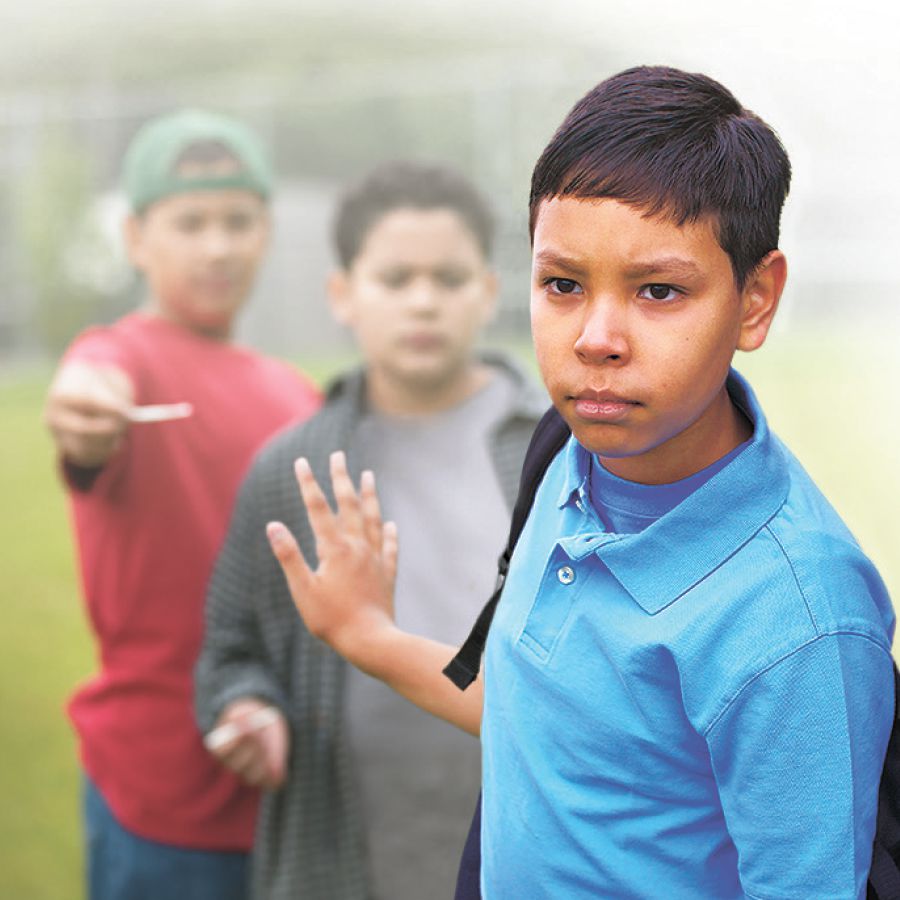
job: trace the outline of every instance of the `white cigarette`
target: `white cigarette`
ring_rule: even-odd
[[[244,727],[240,729],[236,722],[228,722],[214,729],[204,736],[203,742],[206,748],[212,751],[220,748],[248,730],[257,731],[276,721],[280,714],[274,707],[268,706],[259,709],[249,714],[244,721]]]
[[[132,406],[127,415],[129,420],[134,423],[152,423],[185,418],[191,416],[193,412],[192,404],[188,402],[179,402],[179,403]]]

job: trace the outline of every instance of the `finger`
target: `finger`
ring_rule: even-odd
[[[125,421],[129,410],[129,406],[114,397],[104,397],[59,393],[50,397],[50,403],[58,408],[67,409],[88,416],[103,416]]]
[[[384,523],[382,537],[382,547],[381,551],[384,568],[390,584],[392,588],[396,581],[397,563],[399,551],[399,543],[396,523],[391,521]]]
[[[82,397],[96,397],[112,403],[121,404],[125,409],[133,402],[134,386],[130,377],[125,371],[114,365],[99,364],[82,361],[71,361],[58,369],[50,389],[51,394],[70,395]]]
[[[336,536],[337,528],[335,517],[324,494],[314,476],[308,462],[305,458],[300,458],[295,463],[295,474],[301,494],[316,541],[317,547],[322,540],[330,540]]]
[[[244,780],[250,785],[260,787],[268,787],[268,775],[265,763],[262,759],[257,759],[245,772],[243,775]]]
[[[308,586],[312,577],[312,573],[303,556],[295,539],[289,530],[281,522],[269,522],[266,527],[266,533],[272,551],[279,563],[285,576],[289,590],[296,606],[302,615],[298,599],[306,595]]]
[[[47,425],[52,429],[69,434],[86,437],[116,437],[124,431],[125,420],[107,415],[87,415],[69,408],[58,408],[53,410],[48,410],[46,417]]]
[[[274,789],[280,787],[285,782],[286,776],[285,760],[281,759],[276,760],[269,760],[266,769],[266,780],[264,786],[270,789]]]
[[[113,455],[121,444],[126,432],[115,423],[96,420],[89,420],[79,416],[63,416],[48,417],[47,424],[63,457],[76,464],[87,466],[102,465]]]
[[[359,497],[354,487],[347,469],[345,454],[341,451],[336,451],[330,455],[329,460],[332,484],[339,515],[341,519],[341,531],[357,534],[363,530],[363,517]]]
[[[256,763],[259,751],[253,740],[246,735],[241,735],[228,744],[220,748],[216,754],[224,764],[243,777],[251,770]]]
[[[381,549],[383,526],[379,501],[377,496],[374,473],[370,470],[366,470],[361,473],[360,486],[360,498],[365,536],[370,546],[377,551]]]
[[[270,769],[266,769],[264,777],[258,785],[267,790],[275,790],[279,788],[283,785],[285,779],[285,775],[283,771],[276,772]]]
[[[285,722],[283,720],[274,722],[261,731],[259,735],[266,761],[266,775],[264,786],[268,788],[277,788],[284,782],[285,776],[286,739],[284,733],[286,729]]]
[[[253,750],[251,755],[242,760],[242,765],[234,767],[234,771],[247,783],[254,786],[258,786],[262,784],[266,777],[267,771],[264,757],[257,745]]]

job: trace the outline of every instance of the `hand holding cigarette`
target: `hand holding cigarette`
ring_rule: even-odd
[[[204,738],[204,745],[211,751],[216,751],[221,749],[244,733],[256,731],[273,723],[278,719],[279,714],[274,707],[263,706],[248,713],[240,724],[234,720],[226,721],[209,732]]]
[[[86,468],[100,468],[108,461],[120,446],[129,425],[129,410],[133,408],[134,388],[127,373],[113,365],[76,361],[63,364],[49,389],[44,409],[44,419],[62,457],[71,463]]]
[[[204,736],[204,746],[248,784],[271,789],[280,786],[285,779],[289,744],[289,730],[285,718],[277,708],[250,697],[234,701],[225,708],[214,729]]]

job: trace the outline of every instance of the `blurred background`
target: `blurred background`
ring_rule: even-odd
[[[784,217],[782,243],[792,270],[775,331],[764,350],[736,362],[756,384],[774,426],[812,472],[880,568],[894,596],[900,595],[898,438],[900,189],[900,56],[896,51],[898,9],[873,3],[706,2],[623,4],[582,0],[473,2],[326,0],[156,0],[94,0],[92,4],[0,1],[0,526],[0,898],[64,900],[81,896],[75,747],[62,708],[70,688],[93,670],[93,647],[83,622],[65,506],[40,418],[41,400],[60,350],[84,324],[113,319],[139,302],[140,287],[124,260],[118,235],[123,209],[116,178],[123,148],[145,117],[194,104],[240,115],[263,133],[277,161],[276,240],[256,296],[243,319],[239,338],[326,378],[352,356],[352,349],[329,318],[324,300],[331,207],[341,185],[376,162],[399,157],[448,161],[465,170],[492,198],[500,225],[496,259],[503,285],[501,311],[489,337],[529,356],[527,198],[530,167],[569,107],[594,83],[620,69],[642,63],[666,63],[716,76],[777,129],[794,163],[794,182]]]

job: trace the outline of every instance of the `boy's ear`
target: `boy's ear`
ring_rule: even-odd
[[[143,233],[143,220],[135,214],[129,214],[125,219],[122,226],[123,230],[124,247],[128,258],[132,265],[139,270],[143,269],[144,258],[142,237]]]
[[[758,349],[765,341],[776,311],[787,278],[787,263],[784,254],[776,249],[766,255],[749,278],[742,291],[742,315],[737,348],[747,352]]]
[[[482,319],[482,325],[485,326],[494,320],[496,316],[498,308],[499,290],[499,279],[496,273],[492,269],[488,269],[483,276],[485,297],[484,304],[484,311]]]
[[[266,251],[270,247],[272,238],[272,214],[270,209],[267,205],[261,215],[263,246]]]
[[[353,323],[353,312],[350,300],[350,292],[349,275],[345,269],[337,269],[330,274],[326,283],[326,289],[332,314],[338,323],[346,327],[351,327]]]

